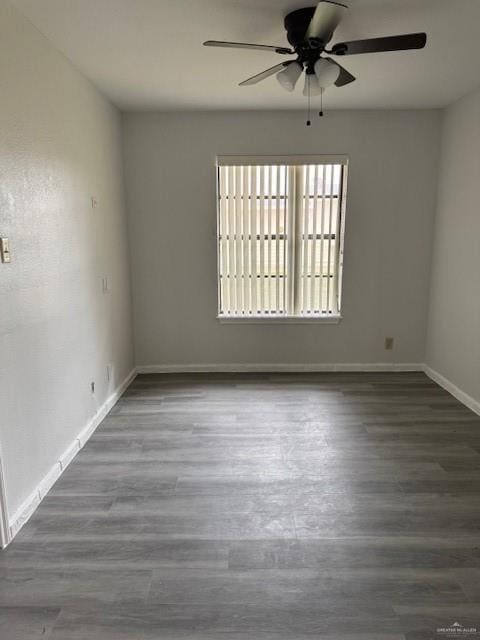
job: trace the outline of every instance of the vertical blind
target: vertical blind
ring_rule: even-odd
[[[306,162],[304,158],[248,158],[226,158],[218,161],[218,238],[219,316],[224,317],[315,317],[339,315],[340,309],[346,182],[346,159],[337,157]]]

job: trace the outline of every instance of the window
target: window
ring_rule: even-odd
[[[224,319],[273,318],[334,319],[340,317],[347,162],[345,157],[225,157],[217,159],[218,183],[218,241],[219,317]]]

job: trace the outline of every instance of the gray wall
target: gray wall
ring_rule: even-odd
[[[7,501],[11,516],[114,389],[132,368],[128,255],[123,197],[121,151],[121,120],[117,111],[17,12],[0,0],[0,187],[0,234],[11,238],[12,263],[0,265],[0,441],[6,476]],[[111,281],[111,294],[102,295],[101,278],[107,275]],[[106,363],[114,364],[114,379],[106,383]],[[100,205],[92,210],[90,198],[96,196]],[[96,395],[90,393],[90,381],[96,381]]]
[[[480,89],[448,108],[445,114],[443,129],[437,212],[434,227],[434,250],[433,254],[427,348],[427,364],[480,403],[480,166]]]
[[[424,362],[431,238],[437,186],[437,167],[440,115],[437,111],[359,112],[333,112],[307,129],[303,112],[229,112],[168,114],[129,114],[124,117],[124,140],[134,301],[134,327],[137,364],[288,363],[337,363]],[[346,231],[343,309],[344,320],[338,325],[222,325],[216,320],[217,303],[215,230],[216,216],[214,161],[216,154],[290,154],[349,154],[350,162]],[[393,352],[384,351],[384,336],[394,336],[397,344]]]

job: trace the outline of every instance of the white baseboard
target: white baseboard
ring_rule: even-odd
[[[442,387],[466,406],[480,416],[480,402],[476,400],[471,396],[463,391],[453,383],[442,375],[425,364],[424,367],[424,371],[431,379]]]
[[[9,520],[9,534],[7,543],[11,541],[29,519],[53,485],[82,448],[111,409],[137,374],[135,367],[120,385],[111,394],[63,453],[41,480],[35,489],[16,511]]]
[[[6,503],[5,480],[2,459],[2,455],[0,450],[0,548],[6,547],[10,541],[11,538],[8,517],[6,510]]]
[[[420,363],[344,363],[310,364],[282,364],[276,363],[268,364],[246,363],[234,363],[230,364],[189,364],[167,365],[142,365],[137,367],[137,373],[143,374],[156,373],[191,373],[210,372],[214,373],[257,372],[267,373],[282,372],[390,372],[423,371],[424,365]]]

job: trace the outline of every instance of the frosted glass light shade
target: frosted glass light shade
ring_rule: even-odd
[[[322,93],[322,89],[317,78],[315,74],[306,74],[305,78],[305,82],[303,92],[303,96],[308,96],[308,91],[310,87],[310,96],[317,96]]]
[[[322,88],[326,88],[334,84],[338,78],[340,73],[340,69],[337,65],[332,62],[328,60],[323,58],[319,58],[315,63],[314,68],[316,77],[320,87]]]
[[[294,90],[296,84],[300,76],[303,71],[303,66],[296,62],[292,62],[276,75],[276,77],[280,85],[286,90],[290,92]]]

